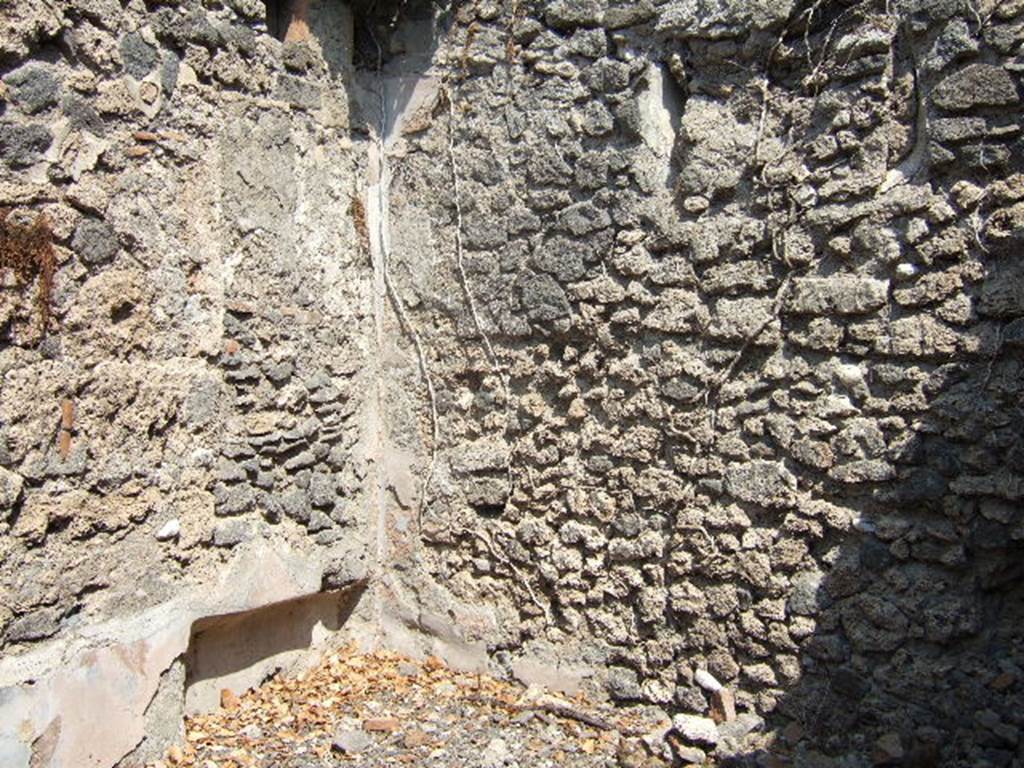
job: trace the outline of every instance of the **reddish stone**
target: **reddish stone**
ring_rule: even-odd
[[[782,733],[783,737],[788,744],[793,745],[800,741],[804,735],[804,729],[799,723],[791,722],[784,728]]]
[[[1003,691],[1013,686],[1016,681],[1016,677],[1011,673],[1007,672],[999,675],[992,680],[989,685],[994,691]]]
[[[418,729],[413,729],[405,734],[403,742],[405,748],[410,749],[428,744],[432,741],[431,737],[423,731]]]
[[[72,446],[72,436],[70,432],[66,430],[62,430],[59,434],[59,444],[58,449],[62,459],[66,459],[70,454]]]
[[[736,719],[735,698],[731,691],[727,688],[723,687],[711,694],[710,714],[712,719],[717,723],[730,722]]]
[[[74,425],[74,414],[75,410],[73,401],[69,399],[63,399],[61,405],[62,415],[61,428],[69,431],[73,429]]]
[[[228,711],[232,711],[238,708],[240,701],[237,695],[229,689],[226,688],[221,690],[220,695],[220,702],[222,708]]]

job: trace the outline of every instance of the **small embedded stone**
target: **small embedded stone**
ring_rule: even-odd
[[[180,534],[181,528],[179,520],[175,518],[168,521],[156,532],[155,537],[158,541],[168,541],[177,538]]]
[[[57,104],[60,93],[60,84],[50,67],[38,64],[31,63],[16,70],[5,77],[3,82],[12,87],[11,94],[15,103],[25,114],[35,114]]]
[[[710,692],[716,692],[722,690],[722,685],[711,673],[703,669],[698,669],[694,674],[694,681],[703,689]]]
[[[232,711],[238,708],[240,701],[237,695],[232,690],[225,688],[220,691],[220,703],[222,708],[227,711]]]
[[[706,753],[699,748],[687,745],[677,744],[673,749],[677,763],[683,766],[703,766],[707,758]]]
[[[218,479],[225,482],[244,481],[248,478],[244,469],[239,463],[225,459],[221,459],[218,463],[216,473]]]
[[[725,489],[731,495],[740,500],[768,507],[786,507],[792,503],[797,485],[796,477],[779,462],[759,460],[734,465],[729,469],[725,479]]]
[[[213,542],[216,547],[228,548],[242,543],[252,538],[253,532],[251,524],[247,521],[240,519],[233,519],[219,522],[213,531]]]
[[[21,642],[38,640],[53,636],[57,631],[60,625],[61,613],[57,607],[49,607],[26,614],[14,620],[9,626],[7,632],[7,640],[13,642]]]
[[[488,744],[481,755],[480,764],[481,768],[500,768],[506,765],[510,762],[510,758],[509,749],[506,741],[500,738],[494,738]]]
[[[289,471],[296,471],[311,466],[315,463],[316,459],[313,453],[307,450],[299,453],[285,462],[285,469]]]
[[[0,519],[6,519],[7,515],[13,510],[15,505],[20,498],[22,493],[23,483],[23,478],[19,475],[12,472],[0,466]]]
[[[673,717],[673,730],[688,744],[700,746],[714,747],[718,742],[718,730],[714,721],[709,718],[693,715],[680,714]]]
[[[604,30],[596,29],[580,29],[575,32],[570,41],[570,45],[576,54],[596,59],[604,56],[607,52],[607,39]]]
[[[41,154],[49,148],[53,140],[53,135],[49,129],[44,126],[35,124],[22,124],[3,120],[0,124],[0,158],[9,166],[13,168],[21,168],[29,166],[37,162],[40,158]]]
[[[651,0],[633,0],[633,2],[627,3],[608,9],[605,13],[603,25],[605,28],[615,30],[637,25],[656,17],[657,11]]]
[[[606,687],[611,698],[618,701],[625,701],[640,700],[642,696],[638,675],[634,670],[614,666],[609,672],[606,681]]]
[[[556,0],[548,6],[545,18],[549,25],[557,29],[571,29],[577,27],[596,27],[601,25],[606,8],[606,3],[599,0]]]
[[[930,138],[941,143],[952,143],[981,138],[985,136],[987,129],[987,124],[984,118],[966,116],[954,118],[937,118],[929,123]]]
[[[84,218],[76,229],[72,241],[72,248],[83,262],[90,265],[96,265],[108,262],[116,256],[119,247],[116,235],[113,229],[109,224],[94,218]]]
[[[137,79],[142,79],[159,63],[159,55],[156,49],[144,40],[140,34],[135,31],[126,35],[122,40],[120,46],[120,51],[123,65],[126,73]]]
[[[941,108],[951,111],[965,111],[980,107],[1010,106],[1019,103],[1019,95],[1012,77],[1008,71],[998,66],[982,63],[974,63],[945,78],[932,92],[934,103]]]
[[[989,683],[989,687],[996,691],[1003,691],[1013,686],[1016,681],[1016,676],[1009,672],[1005,672],[997,676]]]
[[[411,749],[428,744],[432,741],[431,737],[423,731],[418,729],[412,729],[406,733],[403,739],[403,744],[406,749]]]
[[[902,745],[901,738],[898,733],[892,732],[880,737],[875,743],[872,753],[872,760],[875,765],[890,765],[898,763],[904,757],[904,749]]]
[[[365,732],[352,729],[340,729],[334,733],[332,740],[332,749],[343,754],[357,754],[365,750],[373,744],[372,739]]]
[[[568,316],[570,312],[570,307],[563,288],[551,276],[542,274],[524,276],[519,289],[521,302],[529,320],[533,322],[549,322]]]
[[[795,280],[784,305],[785,310],[793,314],[821,314],[856,315],[870,313],[883,307],[887,303],[889,285],[888,281],[850,275],[839,275],[823,278],[810,277]]]
[[[302,78],[281,74],[274,94],[277,99],[287,102],[295,108],[310,110],[319,109],[321,105],[322,97],[320,88]]]
[[[698,215],[709,209],[710,202],[704,195],[693,195],[684,199],[683,204],[684,209],[691,214]]]
[[[760,730],[764,727],[764,720],[760,716],[748,712],[740,715],[731,721],[725,723],[721,723],[718,727],[718,735],[721,740],[729,740],[735,742],[739,742],[752,732]]]
[[[224,517],[243,514],[254,507],[255,497],[252,488],[244,484],[228,486],[223,483],[217,483],[214,487],[213,492],[216,503],[215,513],[219,516]]]
[[[686,334],[699,330],[707,324],[708,310],[702,303],[697,293],[683,289],[667,289],[659,297],[657,303],[642,320],[645,327],[668,333]]]
[[[306,527],[310,532],[315,533],[326,530],[331,528],[333,524],[331,518],[321,510],[313,510],[310,515],[309,519],[306,523]]]
[[[713,693],[711,697],[710,712],[712,719],[718,724],[730,722],[736,719],[735,698],[730,690],[723,687]]]
[[[796,574],[792,579],[789,599],[787,605],[787,609],[791,614],[805,616],[815,615],[819,607],[820,596],[824,577],[822,573],[815,571],[806,571]]]
[[[265,370],[268,379],[275,384],[279,385],[284,383],[291,377],[294,372],[294,365],[290,362],[287,361],[268,366]]]
[[[289,70],[299,72],[304,72],[315,67],[317,60],[316,54],[307,42],[303,41],[290,41],[285,43],[282,49],[282,61],[285,67]]]

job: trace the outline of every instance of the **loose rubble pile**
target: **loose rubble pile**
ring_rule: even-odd
[[[671,721],[657,708],[639,706],[629,709],[593,703],[582,693],[572,697],[556,695],[536,686],[526,687],[484,675],[454,672],[434,656],[420,662],[389,652],[362,653],[350,648],[326,658],[317,668],[295,677],[279,677],[239,696],[227,688],[221,692],[221,708],[216,712],[186,719],[184,744],[174,745],[149,768],[309,768],[325,766],[391,766],[405,764],[475,768],[501,768],[505,766],[621,766],[625,768],[655,768],[668,765],[710,765],[739,758],[767,766],[784,766],[790,752],[786,738],[764,732],[762,719],[748,712],[737,715],[727,693],[713,719],[679,714]]]
[[[605,764],[618,750],[620,730],[631,732],[642,729],[642,721],[615,711],[593,709],[584,700],[569,701],[480,675],[454,673],[433,656],[420,663],[386,652],[363,655],[350,651],[330,657],[317,669],[293,679],[278,678],[238,697],[225,688],[219,713],[187,719],[185,745],[172,747],[157,765],[247,767],[251,766],[390,765],[409,763],[498,767],[509,764],[569,765],[592,766]],[[600,728],[546,712],[545,702],[590,715]]]

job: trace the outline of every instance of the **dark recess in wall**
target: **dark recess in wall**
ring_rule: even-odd
[[[265,0],[266,10],[266,21],[268,32],[273,36],[279,40],[283,40],[288,27],[290,15],[290,0]]]
[[[396,47],[392,34],[401,22],[408,20],[423,20],[431,18],[436,10],[444,12],[454,4],[448,0],[353,0],[349,4],[353,14],[355,42],[354,62],[357,67],[371,70],[403,52],[400,46]]]
[[[264,0],[266,8],[266,23],[269,34],[282,41],[286,39],[294,17],[309,15],[311,22],[319,10],[319,6],[329,2],[346,3],[351,9],[354,26],[354,63],[362,69],[374,69],[381,64],[402,53],[401,46],[395,46],[392,34],[401,22],[407,20],[423,20],[431,18],[435,11],[445,12],[453,6],[452,0],[323,0],[319,3],[306,0]]]
[[[331,632],[341,629],[355,608],[362,594],[362,587],[329,591],[233,614],[200,619],[193,624],[189,646],[185,657],[187,690],[208,680],[220,680],[247,669],[258,669],[262,663],[288,652],[309,650],[313,643],[315,626],[319,624]],[[265,671],[268,675],[278,670],[273,668]]]

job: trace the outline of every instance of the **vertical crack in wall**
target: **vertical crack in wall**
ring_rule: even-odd
[[[370,421],[372,454],[375,465],[374,565],[377,573],[382,574],[389,555],[388,527],[389,491],[396,484],[391,459],[393,451],[384,417],[388,383],[382,367],[387,365],[386,305],[390,303],[402,332],[412,344],[429,405],[430,431],[430,463],[420,485],[417,503],[421,510],[433,473],[439,434],[439,422],[434,385],[423,342],[407,311],[393,279],[390,268],[392,257],[390,191],[392,179],[391,154],[407,120],[424,100],[424,92],[437,92],[437,82],[429,73],[435,39],[433,14],[424,19],[406,20],[396,18],[391,25],[391,33],[404,33],[409,45],[404,55],[385,61],[384,40],[373,31],[372,23],[367,25],[376,56],[373,71],[366,73],[366,97],[373,102],[365,105],[372,118],[368,156],[368,179],[365,204],[370,255],[374,277],[374,322],[379,365]],[[379,586],[375,596],[375,611],[380,614],[382,599]]]
[[[365,205],[370,255],[373,272],[373,287],[375,344],[378,351],[377,372],[369,427],[371,431],[371,454],[375,463],[374,472],[374,573],[378,575],[382,573],[386,547],[386,477],[380,466],[386,442],[382,421],[384,390],[382,383],[381,367],[385,341],[384,322],[384,308],[387,292],[384,259],[384,241],[388,234],[387,211],[388,201],[382,187],[382,178],[387,170],[383,132],[386,121],[386,105],[382,90],[381,66],[378,61],[375,88],[372,92],[377,102],[377,109],[373,112],[378,122],[371,127],[371,142],[368,154],[368,180]],[[381,605],[379,579],[374,594],[375,623],[379,625]]]

